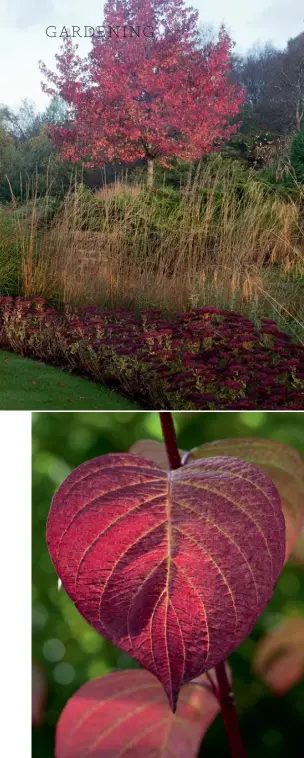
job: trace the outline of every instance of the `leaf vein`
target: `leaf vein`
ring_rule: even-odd
[[[238,551],[242,556],[252,576],[257,598],[256,606],[258,605],[259,597],[258,589],[256,581],[254,576],[253,571],[248,560],[243,552],[239,546],[235,541],[230,534],[220,527],[216,522],[205,515],[200,513],[194,509],[183,503],[179,502],[179,506],[188,511],[196,514],[199,516],[199,520],[203,519],[214,526],[221,534],[233,544],[234,544]]]
[[[180,481],[177,483],[184,483],[188,484],[193,487],[210,493],[215,494],[224,500],[229,502],[233,505],[240,511],[254,524],[261,535],[266,546],[267,551],[269,555],[271,564],[271,573],[273,569],[273,561],[271,553],[269,549],[267,540],[263,531],[259,525],[247,510],[241,507],[235,500],[228,496],[215,489],[198,485],[193,483],[193,481],[188,481],[182,480],[182,482]]]

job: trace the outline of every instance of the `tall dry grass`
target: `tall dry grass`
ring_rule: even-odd
[[[50,225],[42,222],[48,215],[48,194],[40,206],[34,189],[28,197],[22,212],[16,213],[15,230],[21,250],[21,293],[27,297],[41,295],[56,301],[115,308],[157,307],[171,313],[206,304],[232,308],[256,316],[275,313],[282,326],[286,320],[296,332],[304,324],[304,235],[300,204],[290,199],[281,199],[250,175],[241,194],[237,187],[237,177],[233,169],[215,169],[202,165],[189,179],[177,198],[165,188],[148,193],[145,187],[118,182],[97,192],[98,203],[90,201],[88,192],[72,186]]]

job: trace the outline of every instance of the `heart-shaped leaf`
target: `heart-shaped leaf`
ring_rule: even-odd
[[[152,462],[127,454],[109,454],[84,463],[71,473],[54,496],[47,524],[47,541],[52,561],[65,589],[83,615],[96,630],[139,662],[162,682],[171,706],[175,708],[180,687],[227,657],[247,635],[270,598],[284,560],[285,526],[279,495],[271,480],[257,467],[234,458],[214,458],[196,461],[173,472],[166,472]]]
[[[149,672],[142,670],[124,670],[90,681],[80,688],[67,703],[61,715],[57,726],[55,752],[56,758],[148,758],[154,756],[160,758],[194,758],[197,754],[202,738],[220,709],[219,703],[213,694],[206,675],[182,688],[176,713],[173,715],[164,692],[159,682]]]
[[[286,524],[286,551],[285,560],[287,560],[297,540],[304,523],[304,462],[299,452],[290,446],[271,440],[253,437],[247,438],[226,439],[204,444],[190,452],[187,457],[188,461],[215,456],[234,456],[247,461],[263,469],[273,481],[280,495]]]

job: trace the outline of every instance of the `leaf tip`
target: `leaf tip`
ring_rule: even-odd
[[[165,689],[166,694],[168,698],[170,708],[173,714],[175,714],[177,709],[179,693],[178,689],[176,692],[172,690],[168,691]]]

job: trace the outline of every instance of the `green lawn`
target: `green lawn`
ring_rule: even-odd
[[[120,395],[104,387],[82,378],[72,375],[65,371],[21,357],[9,352],[0,351],[0,410],[138,410],[138,406]]]

